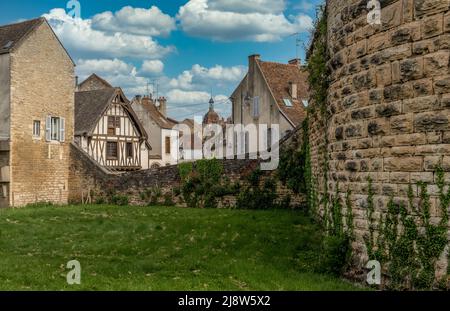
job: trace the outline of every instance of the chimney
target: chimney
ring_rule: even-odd
[[[166,116],[167,110],[167,99],[164,97],[159,97],[158,101],[159,103],[158,110],[165,116]]]
[[[142,97],[141,95],[137,95],[135,96],[135,100],[137,103],[141,103]]]
[[[291,82],[289,82],[289,88],[290,94],[292,98],[292,99],[296,100],[298,96],[297,97],[298,91],[298,87],[297,83]]]
[[[78,91],[79,87],[79,77],[77,76],[75,76],[75,91]]]
[[[255,82],[255,73],[257,70],[257,63],[260,59],[260,55],[258,54],[254,54],[249,56],[248,74],[247,79],[247,86],[246,92],[248,97],[252,96],[254,88]]]
[[[295,65],[300,68],[302,64],[301,65],[301,60],[300,58],[296,58],[291,60],[288,62],[290,65]]]
[[[260,54],[252,54],[254,55],[250,55],[249,58],[249,66],[251,66],[255,61],[260,60]]]
[[[149,96],[145,95],[141,98],[139,95],[139,100],[141,104],[146,104],[148,105],[153,104],[153,99]]]

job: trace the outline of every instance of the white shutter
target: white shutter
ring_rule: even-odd
[[[61,116],[59,124],[60,126],[60,136],[59,138],[60,142],[64,142],[65,140],[65,118],[62,118]]]
[[[259,117],[259,97],[254,97],[253,102],[253,117],[255,118]]]
[[[46,119],[46,134],[45,132],[46,141],[51,141],[51,123],[52,119],[51,116],[47,116]]]

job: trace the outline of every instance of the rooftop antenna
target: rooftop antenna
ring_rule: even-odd
[[[295,36],[296,52],[296,59],[299,59],[300,57],[299,52],[299,48],[302,47],[305,49],[306,49],[306,47],[302,39],[301,40],[301,35],[298,31],[290,36],[291,37]]]
[[[156,99],[160,98],[159,97],[159,86],[158,79],[154,79],[152,83],[153,85],[153,90],[155,94],[154,94]]]

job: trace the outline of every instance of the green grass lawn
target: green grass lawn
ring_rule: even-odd
[[[275,210],[271,211],[208,210],[158,207],[75,206],[63,207],[54,207],[50,206],[0,210],[0,290],[354,290],[359,288],[346,281],[329,276],[308,272],[316,259],[315,246],[320,240],[319,229],[299,212]],[[77,259],[81,264],[81,285],[70,286],[66,283],[67,261]]]

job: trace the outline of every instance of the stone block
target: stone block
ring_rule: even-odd
[[[391,125],[391,134],[395,134],[410,133],[413,131],[413,115],[411,114],[406,114],[404,115],[403,115],[391,117],[390,121]]]
[[[439,108],[439,100],[438,96],[434,95],[432,96],[427,96],[419,97],[412,99],[405,99],[403,102],[403,113],[416,112],[431,110]]]
[[[432,79],[428,78],[417,80],[416,80],[411,83],[414,94],[414,97],[419,97],[423,96],[432,95],[433,93],[433,83]]]
[[[434,87],[435,93],[439,94],[450,93],[450,75],[448,75],[444,76],[434,77]]]
[[[373,119],[375,120],[370,120],[368,123],[368,133],[370,136],[385,135],[389,134],[389,123],[387,120],[383,119]]]
[[[393,31],[390,36],[391,44],[392,45],[398,45],[406,43],[420,40],[421,36],[421,23],[419,21],[415,22],[409,23]]]
[[[421,171],[422,169],[423,159],[424,158],[415,156],[410,156],[412,157],[394,157],[384,158],[384,171],[399,171],[410,172]]]
[[[435,76],[444,75],[449,73],[449,61],[450,51],[440,51],[435,53],[424,56],[424,75],[430,77]]]
[[[417,132],[431,131],[448,130],[449,128],[449,118],[450,116],[444,112],[427,112],[416,114],[414,117],[414,131]]]
[[[402,60],[404,61],[400,61],[400,80],[403,81],[407,81],[421,78],[423,75],[424,66],[423,59],[422,57],[417,57],[417,58]]]
[[[444,15],[440,14],[438,15],[434,15],[423,19],[421,28],[422,38],[427,39],[425,38],[433,37],[439,35],[443,33],[443,16]]]
[[[398,101],[396,102],[395,102],[384,104],[377,105],[375,109],[377,116],[382,117],[389,117],[401,114],[402,110],[402,101]]]
[[[444,12],[448,9],[449,5],[448,0],[414,0],[414,13],[416,18],[421,17],[425,15],[432,15],[437,13]]]

